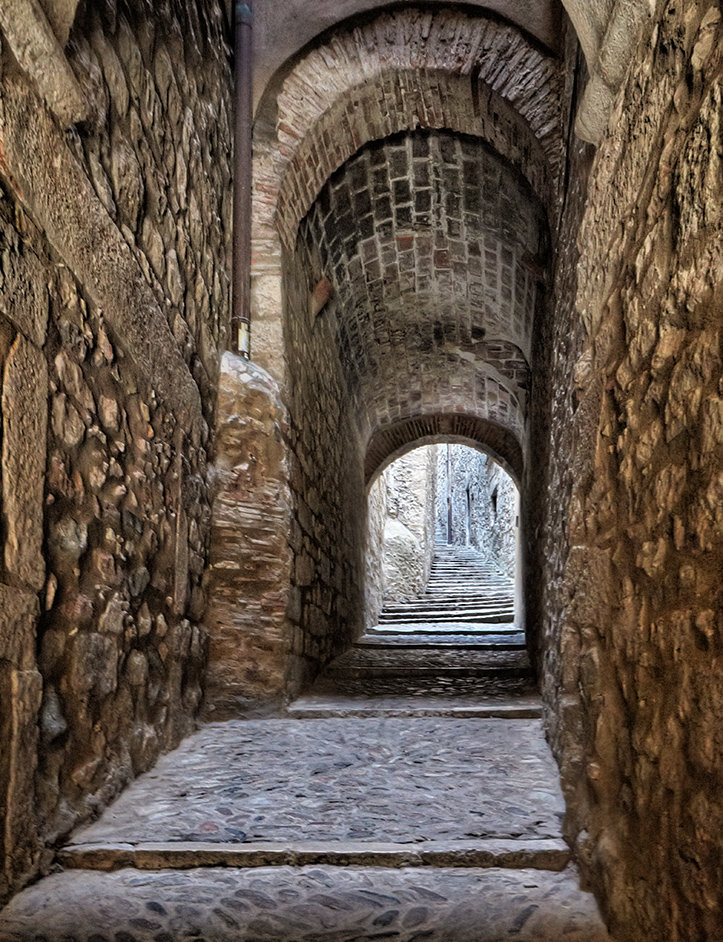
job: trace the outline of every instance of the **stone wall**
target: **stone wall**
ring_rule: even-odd
[[[381,475],[372,484],[367,493],[367,524],[365,554],[364,625],[365,630],[375,626],[382,608],[384,599],[384,563],[383,558],[385,525],[387,517],[387,490],[383,475]]]
[[[230,78],[222,8],[210,2],[143,5],[88,4],[77,16],[66,57],[89,107],[86,122],[65,131],[3,41],[0,62],[0,94],[3,111],[0,172],[0,357],[2,368],[2,560],[0,572],[0,783],[3,799],[1,898],[31,876],[49,860],[44,847],[62,838],[79,822],[97,813],[123,786],[192,728],[200,697],[206,645],[202,583],[211,514],[207,470],[210,424],[214,421],[217,358],[228,331],[229,133],[227,114]]]
[[[515,575],[517,548],[518,506],[518,490],[512,478],[489,456],[477,450],[456,444],[437,447],[436,540],[445,543],[474,546],[492,564],[511,577]]]
[[[228,352],[222,356],[213,469],[214,493],[211,536],[206,584],[208,599],[205,621],[209,631],[209,654],[204,687],[204,717],[217,720],[279,702],[284,696],[291,665],[292,626],[287,614],[292,563],[289,539],[291,512],[286,441],[288,430],[287,416],[275,381],[256,364]]]
[[[337,341],[338,301],[332,297],[320,308],[314,290],[323,277],[316,248],[299,239],[295,253],[284,258],[284,328],[288,371],[283,394],[288,413],[289,481],[293,505],[290,535],[293,563],[288,611],[294,627],[292,648],[293,660],[288,690],[293,694],[305,680],[311,679],[323,664],[361,631],[366,513],[361,444],[346,372]]]
[[[374,585],[378,580],[384,603],[412,598],[422,593],[428,581],[434,550],[434,526],[437,470],[436,445],[416,449],[396,460],[385,469],[369,491],[370,544],[375,533],[380,547],[371,546],[371,554],[380,570],[376,573],[367,571]],[[367,621],[375,622],[378,611],[367,609]],[[381,529],[377,524],[382,509],[383,516]]]
[[[558,587],[549,593],[543,620],[543,685],[552,744],[560,761],[568,804],[567,829],[617,938],[701,941],[721,937],[720,880],[723,698],[721,692],[721,562],[723,546],[723,433],[720,336],[723,308],[720,277],[723,249],[721,118],[723,39],[720,4],[706,0],[682,4],[659,0],[652,35],[644,37],[595,158],[586,187],[586,154],[571,162],[566,243],[559,257],[558,292],[576,291],[572,319],[586,328],[565,341],[558,328],[557,375],[569,375],[568,392],[553,399],[546,544],[557,546],[545,569],[545,579]],[[587,196],[579,236],[573,223],[582,206],[578,194]],[[573,277],[575,235],[584,249]],[[554,507],[569,506],[566,519]]]

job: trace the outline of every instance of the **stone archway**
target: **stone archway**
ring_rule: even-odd
[[[368,488],[380,473],[393,461],[407,452],[423,444],[451,441],[471,446],[487,452],[510,474],[518,485],[523,476],[524,458],[520,443],[514,434],[499,424],[477,416],[458,413],[441,413],[416,416],[379,429],[373,434],[367,446],[364,468],[365,483]]]

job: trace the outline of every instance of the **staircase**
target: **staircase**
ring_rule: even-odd
[[[330,715],[365,716],[437,715],[511,717],[540,717],[540,708],[526,649],[524,632],[514,622],[514,581],[487,562],[474,548],[437,544],[427,588],[418,598],[384,605],[378,624],[369,630],[347,651],[330,663],[313,688],[289,707],[290,715],[309,718]]]
[[[424,630],[425,626],[432,626],[435,634],[451,626],[459,626],[466,632],[483,634],[494,628],[495,633],[520,633],[514,626],[514,581],[485,560],[479,552],[471,547],[437,544],[427,587],[423,595],[411,600],[385,604],[379,618],[379,626],[373,630],[377,632],[390,628],[396,631]]]

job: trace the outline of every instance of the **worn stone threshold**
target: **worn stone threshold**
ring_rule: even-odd
[[[188,869],[203,867],[227,867],[242,868],[321,865],[401,868],[423,866],[477,868],[533,869],[561,872],[570,861],[570,850],[561,839],[492,839],[475,841],[432,841],[416,844],[384,842],[338,842],[318,841],[239,843],[164,842],[72,844],[62,848],[57,855],[57,862],[65,868],[110,871],[131,867],[141,870]]]
[[[377,634],[401,634],[405,633],[437,636],[441,634],[479,636],[485,636],[491,634],[511,634],[524,633],[524,631],[512,622],[507,623],[503,622],[481,623],[476,627],[474,622],[448,622],[442,623],[432,620],[412,622],[396,622],[390,625],[381,623],[371,628],[365,633],[364,637],[373,637]],[[452,628],[455,624],[459,625],[458,629]]]
[[[371,663],[360,665],[330,665],[327,670],[327,676],[336,679],[367,679],[433,677],[443,678],[448,677],[463,677],[470,678],[493,677],[505,678],[514,677],[524,678],[531,674],[531,668],[526,665],[512,665],[498,664],[451,667],[436,665],[427,666],[419,665],[412,666],[398,665],[383,666]]]
[[[412,641],[402,637],[398,640],[386,640],[367,638],[360,639],[353,647],[358,648],[387,650],[393,652],[400,650],[417,650],[434,651],[438,649],[445,651],[450,649],[455,650],[506,650],[523,651],[527,649],[523,642],[513,641],[506,638],[498,638],[494,636],[484,641],[445,642],[436,640],[433,644],[428,641]]]
[[[302,700],[288,706],[285,714],[292,718],[313,719],[336,717],[343,718],[376,716],[392,718],[422,717],[479,718],[535,719],[543,717],[541,704],[529,703],[518,703],[508,704],[495,702],[464,705],[414,706],[386,705],[369,700],[362,703],[348,703],[338,700],[334,703],[305,702]]]

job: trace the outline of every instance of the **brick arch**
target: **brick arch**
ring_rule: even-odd
[[[417,127],[444,128],[485,138],[505,157],[520,167],[548,207],[563,151],[560,114],[562,76],[558,60],[539,51],[517,28],[480,16],[451,10],[423,11],[414,8],[385,13],[370,22],[334,35],[329,42],[300,61],[288,77],[278,97],[277,137],[273,143],[258,141],[255,179],[257,240],[274,239],[275,223],[284,246],[292,248],[297,228],[327,178],[365,143]],[[534,81],[519,81],[521,62]]]
[[[539,288],[529,262],[534,258],[542,269],[546,228],[545,213],[530,188],[497,154],[477,139],[445,132],[416,130],[366,145],[329,179],[299,229],[299,239],[318,255],[338,303],[337,343],[349,373],[363,380],[364,374],[376,374],[383,370],[382,360],[391,355],[393,366],[435,352],[434,374],[441,368],[459,372],[459,359],[480,363],[486,360],[515,383],[528,368]]]
[[[471,446],[490,454],[513,478],[519,488],[522,478],[524,463],[522,448],[516,436],[501,425],[474,415],[459,413],[437,413],[418,415],[380,428],[373,434],[367,446],[364,465],[364,479],[367,490],[381,472],[393,461],[415,448],[425,444],[444,442],[454,442]]]

